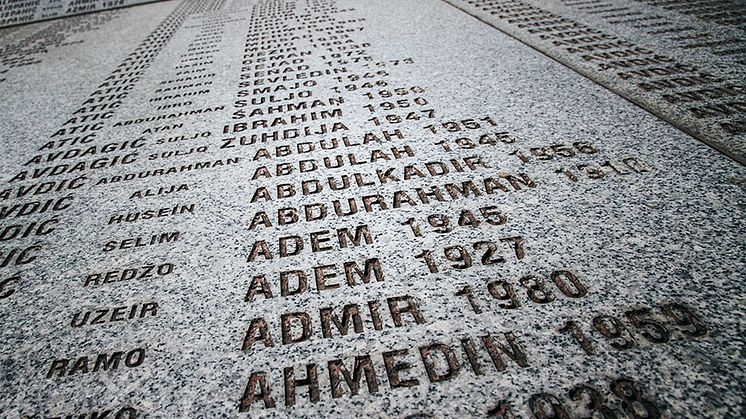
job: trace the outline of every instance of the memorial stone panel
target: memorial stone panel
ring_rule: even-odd
[[[746,32],[746,3],[728,0],[712,2],[669,0],[569,0],[553,1],[531,0],[445,0],[620,94],[746,165]]]
[[[0,194],[0,416],[12,418],[337,417],[423,418],[462,417],[541,418],[742,417],[744,402],[745,176],[741,108],[698,118],[690,108],[717,109],[742,99],[743,56],[717,52],[740,49],[738,18],[660,2],[392,0],[185,0],[158,2],[0,30],[1,181]],[[618,59],[585,60],[566,49],[575,42],[590,53],[628,50],[651,51],[627,67]],[[542,38],[529,30],[549,21],[564,35]],[[705,34],[709,37],[675,40],[673,33]],[[669,35],[651,33],[654,27],[674,29]],[[599,63],[618,66],[602,75]],[[677,66],[683,74],[657,74]]]
[[[0,0],[0,27],[4,27],[74,15],[96,12],[139,4],[147,3],[159,0]]]

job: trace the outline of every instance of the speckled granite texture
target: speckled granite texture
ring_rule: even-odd
[[[445,0],[450,4],[536,49],[655,114],[742,163],[746,164],[746,21],[746,5],[739,1],[728,0],[705,4],[685,1],[625,0],[551,1],[537,0]]]
[[[744,317],[746,169],[738,162],[642,108],[510,36],[478,7],[435,0],[168,1],[1,30],[0,114],[2,118],[0,245],[0,418],[182,418],[725,417],[744,416]],[[684,118],[673,122],[707,130],[708,124]],[[738,135],[722,142],[737,158]],[[576,6],[547,1],[552,11]],[[649,79],[662,86],[669,75]]]
[[[82,14],[99,12],[107,10],[152,2],[157,0],[6,0],[0,3],[0,27],[5,27]]]

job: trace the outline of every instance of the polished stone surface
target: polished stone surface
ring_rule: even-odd
[[[0,248],[0,411],[4,417],[213,417],[552,417],[602,417],[740,417],[744,403],[744,312],[746,168],[731,158],[677,128],[690,119],[660,118],[597,83],[524,43],[476,6],[436,0],[192,1],[168,1],[0,30],[4,70],[0,78],[2,201]],[[666,83],[672,76],[660,75],[650,82]],[[42,39],[46,48],[34,49],[33,39]],[[744,73],[722,71],[732,81]],[[551,2],[553,10],[574,7]]]
[[[533,0],[444,0],[534,48],[626,98],[742,163],[746,163],[746,3],[734,0],[707,2],[640,0],[569,0],[555,1]]]
[[[82,14],[98,12],[113,9],[147,3],[159,0],[5,0],[0,2],[0,27],[5,27]]]

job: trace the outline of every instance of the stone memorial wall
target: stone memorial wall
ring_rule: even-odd
[[[0,416],[10,418],[440,418],[449,417],[548,418],[634,418],[743,417],[745,396],[746,202],[743,5],[738,1],[337,0],[171,0],[0,29],[1,182],[0,191]]]
[[[746,92],[743,85],[746,62],[746,3],[732,0],[709,1],[661,0],[568,0],[552,1],[530,0],[445,0],[483,21],[531,46],[595,81],[607,87],[742,163],[746,165]]]
[[[118,8],[151,2],[156,0],[0,0],[0,27],[10,26],[51,19]]]

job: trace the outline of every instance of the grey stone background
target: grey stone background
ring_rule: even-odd
[[[263,2],[162,2],[79,17],[72,29],[62,28],[64,41],[35,54],[36,63],[6,68],[0,85],[2,189],[19,187],[12,179],[119,64],[170,15],[185,16],[97,137],[96,144],[145,138],[147,143],[135,164],[92,171],[52,234],[2,245],[2,250],[39,243],[44,249],[30,266],[2,269],[3,278],[21,272],[14,294],[0,301],[1,417],[62,417],[111,410],[109,418],[129,407],[144,417],[484,417],[507,399],[518,417],[531,417],[530,396],[544,392],[560,398],[573,418],[591,414],[567,392],[585,382],[602,393],[608,406],[623,418],[623,403],[609,391],[609,382],[624,376],[635,381],[666,417],[743,417],[744,379],[744,218],[746,171],[742,165],[644,109],[474,17],[442,1],[337,0],[335,13],[313,10],[314,2],[294,1],[295,11],[281,19],[295,26],[329,14],[337,23],[364,18],[349,35],[376,61],[412,59],[415,64],[386,66],[389,87],[421,86],[436,118],[397,125],[406,138],[387,144],[315,152],[309,159],[352,153],[364,156],[375,148],[410,145],[417,156],[381,164],[401,170],[407,165],[478,155],[492,167],[488,169],[264,203],[249,202],[257,186],[274,186],[279,180],[250,180],[258,166],[298,161],[298,155],[251,162],[258,145],[221,150],[223,125],[231,123],[249,18]],[[309,203],[469,180],[523,171],[536,181],[536,188],[463,199],[253,231],[248,230],[254,213]],[[159,123],[114,127],[113,123],[162,113],[149,100],[162,81],[175,78],[175,67],[203,26],[223,26],[209,72],[215,73],[209,94],[193,97],[189,110],[225,105],[225,110],[180,118],[183,128],[164,134],[145,132]],[[347,261],[379,256],[387,278],[382,283],[245,303],[244,296],[253,276]],[[617,351],[591,327],[591,318],[603,314],[622,318],[625,310],[673,302],[689,306],[705,323],[709,333],[696,339],[677,331],[668,343],[654,345],[634,330],[635,347]],[[318,308],[365,302],[405,294],[419,299],[426,322],[374,330],[366,320],[365,333],[325,339],[318,330]],[[369,245],[251,264],[246,261],[253,242],[264,239],[275,249],[278,237],[367,224],[376,239]],[[523,235],[526,258],[461,271],[446,268],[443,247]],[[459,339],[512,331],[525,349],[529,366],[521,368],[508,359],[506,371],[495,371],[483,350],[479,353],[487,373],[479,376],[468,370]],[[445,153],[436,141],[455,141],[461,134],[430,134],[423,125],[488,115],[517,141]],[[400,222],[434,213],[453,214],[494,204],[509,218],[507,224],[415,237]],[[145,363],[135,368],[46,379],[51,361],[137,347],[147,348]],[[380,382],[379,393],[332,398],[326,361],[339,358],[347,361],[371,353]],[[545,277],[555,269],[571,269],[588,287],[587,297],[567,299],[554,289],[557,300],[545,305],[530,303],[517,279],[531,273]],[[83,309],[135,304],[156,300],[160,306],[157,317],[76,328],[69,327],[72,314]],[[85,274],[165,261],[175,263],[175,272],[161,279],[83,288]],[[437,342],[457,348],[462,368],[457,377],[430,384],[416,348]],[[649,171],[572,182],[556,170],[630,157],[645,161]],[[241,157],[241,164],[96,187],[101,178],[170,166]],[[307,388],[299,387],[295,406],[284,406],[283,368],[292,366],[300,377],[307,363],[319,363],[320,401],[309,402]],[[591,142],[600,152],[561,160],[522,162],[510,152],[577,141]],[[279,315],[297,311],[313,313],[315,332],[310,340],[292,345],[279,344]],[[364,95],[346,91],[342,119],[352,140],[373,130]],[[108,226],[112,214],[195,202],[195,214]],[[102,253],[104,242],[177,230],[182,233],[178,243],[124,252]],[[268,371],[277,407],[255,403],[247,414],[238,409],[251,372]],[[420,382],[410,388],[390,388],[380,353],[408,348],[407,360],[415,367],[403,374]],[[504,278],[522,291],[519,310],[502,310],[486,291],[487,282]],[[277,344],[240,351],[250,320],[266,317]],[[16,45],[56,23],[44,22],[0,31],[1,46]],[[597,355],[588,357],[559,327],[574,318],[592,339]],[[190,190],[176,195],[131,200],[134,191],[188,182]],[[432,275],[415,255],[425,248],[440,251],[441,272]],[[456,292],[468,284],[476,290],[484,313],[476,315]],[[203,147],[208,151],[176,159],[148,161],[149,154]],[[326,76],[313,89],[314,96],[329,97],[340,84]],[[210,131],[208,138],[158,145],[157,139]],[[353,169],[322,169],[319,178],[357,171],[374,172],[363,166]],[[313,68],[326,68],[319,49],[305,61]],[[364,63],[351,63],[349,73],[369,72]],[[4,208],[29,199],[4,199]]]

